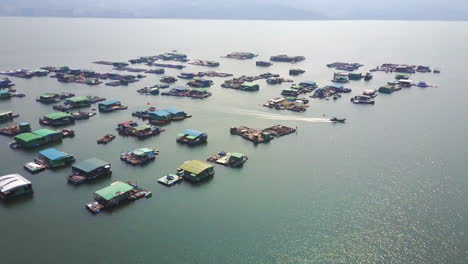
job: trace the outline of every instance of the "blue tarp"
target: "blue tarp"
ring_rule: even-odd
[[[168,108],[161,110],[169,113],[173,115],[177,115],[184,114],[184,112],[180,110],[173,108]]]
[[[69,155],[65,153],[53,148],[50,148],[39,152],[39,154],[45,157],[50,160],[56,160],[61,158],[66,157]]]
[[[149,112],[150,115],[154,115],[162,117],[166,117],[170,115],[170,113],[165,110],[157,110],[159,111],[155,111]]]
[[[107,100],[109,101],[100,102],[99,105],[105,105],[107,106],[119,103],[121,102],[117,100]]]
[[[196,137],[198,137],[205,134],[206,133],[190,129],[187,129],[185,130],[181,133],[188,135]]]

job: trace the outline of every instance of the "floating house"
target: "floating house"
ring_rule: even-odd
[[[44,93],[46,94],[41,94],[36,100],[36,101],[47,104],[50,103],[55,103],[60,101],[60,97],[59,94],[55,93]]]
[[[159,110],[157,111],[153,111],[148,113],[148,118],[152,123],[163,124],[169,122],[171,119],[171,115],[170,113],[163,110]]]
[[[215,172],[214,171],[214,166],[204,162],[197,160],[191,160],[185,162],[177,169],[178,171],[178,175],[182,176],[186,180],[190,182],[200,182],[209,178],[213,176]]]
[[[352,98],[351,97],[351,102],[355,104],[369,104],[374,105],[375,103],[375,102],[371,97],[362,95],[363,96],[359,96],[359,95]]]
[[[12,95],[10,92],[2,90],[0,90],[0,100],[5,99],[10,99]]]
[[[18,174],[8,174],[10,175],[0,176],[0,200],[4,200],[18,196],[29,194],[31,194],[33,191],[31,182],[22,176]]]
[[[392,85],[387,85],[380,87],[378,90],[379,93],[384,93],[389,94],[394,92],[395,90],[394,91],[394,86]]]
[[[307,88],[316,88],[318,87],[315,81],[303,81],[298,84],[301,86]]]
[[[22,123],[12,125],[7,127],[1,128],[0,130],[0,134],[8,136],[15,136],[22,133],[26,133],[31,131],[30,124],[27,122],[20,122]]]
[[[363,78],[363,77],[362,73],[352,73],[352,72],[348,74],[348,79],[351,80],[359,80]]]
[[[74,156],[57,150],[58,149],[52,148],[48,148],[50,149],[46,149],[39,152],[39,157],[35,161],[46,166],[50,168],[54,168],[58,167],[65,166],[75,161],[75,160]]]
[[[71,97],[67,99],[66,99],[65,103],[66,105],[70,105],[71,107],[76,108],[90,106],[91,104],[92,103],[90,98],[86,97],[78,96],[74,96],[76,97]]]
[[[183,111],[173,108],[168,108],[161,110],[164,111],[170,114],[170,119],[173,120],[182,120],[186,118],[187,116],[187,114]]]
[[[280,62],[288,62],[295,63],[300,61],[305,60],[305,57],[301,56],[290,56],[283,54],[281,55],[271,56],[270,59],[271,61]]]
[[[272,65],[272,63],[268,61],[257,61],[256,64],[256,66],[263,67],[268,67]]]
[[[395,79],[400,80],[405,80],[409,79],[409,74],[405,74],[399,73],[400,74],[396,74]]]
[[[248,159],[248,158],[245,154],[234,152],[230,153],[226,152],[223,151],[218,153],[207,159],[207,161],[212,162],[231,167],[241,167]]]
[[[109,112],[117,110],[122,110],[127,109],[127,107],[122,105],[120,101],[116,100],[106,100],[108,101],[101,102],[98,104],[98,108],[100,112]]]
[[[42,140],[46,143],[58,142],[62,141],[62,133],[59,131],[47,129],[39,129],[32,132],[35,134],[42,137]]]
[[[282,89],[281,95],[288,96],[293,96],[295,97],[299,95],[299,91],[295,89],[284,89],[283,91]]]
[[[124,182],[118,181],[113,183],[109,186],[99,190],[95,192],[94,196],[95,200],[101,204],[105,207],[111,207],[117,205],[123,201],[127,200],[131,193],[134,188],[133,186]]]
[[[412,86],[413,84],[411,80],[399,80],[398,83],[401,87],[405,87],[407,88]]]
[[[156,155],[160,154],[158,149],[148,148],[140,148],[126,153],[122,153],[120,159],[125,162],[132,165],[140,165],[152,160],[154,160],[156,156]]]
[[[27,133],[22,133],[14,137],[16,143],[21,147],[26,148],[34,148],[42,145],[43,143],[44,145],[42,136],[40,136],[34,133],[29,132]]]
[[[135,127],[132,132],[132,135],[139,137],[145,137],[155,135],[159,135],[161,131],[164,131],[161,128],[149,125],[142,125]]]
[[[294,76],[299,75],[305,72],[305,70],[299,69],[290,69],[289,71],[289,75],[290,75]]]
[[[43,125],[58,126],[60,126],[74,123],[74,119],[71,114],[63,112],[55,112],[57,113],[52,113],[44,116],[43,118],[39,120],[39,123]]]
[[[259,85],[251,82],[246,82],[241,85],[240,90],[247,91],[258,91],[259,89]]]
[[[77,163],[72,166],[72,174],[67,177],[68,182],[74,184],[80,184],[87,181],[93,180],[100,177],[110,176],[112,173],[112,171],[110,163],[101,160],[96,158],[91,158]]]
[[[7,111],[7,112],[0,113],[0,122],[9,121],[19,116],[19,114],[16,114],[11,111]]]
[[[186,129],[177,135],[177,142],[183,144],[194,145],[204,143],[208,140],[207,139],[208,135],[206,133],[190,129]]]
[[[224,57],[228,58],[244,60],[247,59],[251,59],[257,56],[256,54],[248,52],[231,52]]]

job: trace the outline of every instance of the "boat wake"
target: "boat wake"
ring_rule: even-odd
[[[290,115],[274,114],[262,111],[248,110],[244,109],[230,108],[224,108],[225,111],[230,114],[235,114],[247,116],[253,116],[271,120],[292,121],[312,122],[317,123],[327,123],[331,122],[329,118],[317,118],[301,117]]]

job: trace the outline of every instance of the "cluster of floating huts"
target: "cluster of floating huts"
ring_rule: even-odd
[[[343,86],[353,81],[365,80],[370,81],[373,77],[372,72],[396,73],[395,80],[375,90],[368,89],[350,99],[355,104],[374,104],[374,99],[378,93],[391,93],[410,86],[429,87],[425,82],[413,83],[410,79],[411,74],[432,72],[440,74],[440,70],[424,66],[385,63],[364,74],[358,71],[363,65],[359,63],[334,62],[325,66],[335,70],[330,84],[319,87],[315,81],[303,81],[295,83],[290,79],[282,77],[278,74],[266,73],[254,76],[242,76],[223,81],[222,87],[244,91],[260,91],[260,86],[257,81],[263,79],[269,85],[274,85],[291,82],[290,88],[281,90],[279,97],[268,100],[263,106],[274,109],[304,112],[308,108],[309,100],[300,96],[308,93],[310,98],[336,100],[351,92],[350,88]],[[29,78],[49,76],[61,82],[70,82],[97,85],[106,80],[110,80],[106,85],[115,86],[132,84],[145,76],[139,73],[165,74],[165,68],[182,70],[186,65],[166,63],[171,62],[186,63],[198,66],[219,67],[220,62],[208,60],[190,60],[187,55],[174,51],[157,55],[141,57],[124,62],[98,61],[93,63],[111,66],[117,71],[138,72],[138,76],[112,73],[101,73],[91,70],[73,69],[69,67],[46,67],[32,71],[24,69],[0,72],[9,77]],[[128,109],[120,100],[108,99],[92,96],[77,96],[71,93],[43,93],[35,101],[45,104],[52,104],[56,112],[45,115],[38,120],[41,125],[62,126],[73,124],[75,120],[88,119],[97,114],[93,112],[71,111],[96,104],[99,112],[104,113]],[[111,163],[95,158],[91,158],[77,161],[74,155],[50,147],[40,151],[34,160],[23,165],[29,173],[38,173],[44,170],[71,165],[71,171],[66,177],[67,182],[77,185],[103,177],[110,177],[112,173]],[[163,83],[137,90],[140,94],[185,97],[201,99],[213,95],[208,90],[214,82],[206,77],[232,77],[232,74],[213,71],[205,72],[182,72],[175,77],[167,75],[159,79]],[[197,184],[214,176],[214,164],[232,167],[241,167],[249,159],[244,153],[220,151],[203,161],[199,160],[189,160],[180,165],[174,173],[170,173],[158,179],[161,184],[171,186],[184,180]],[[148,110],[134,111],[132,115],[149,122],[143,124],[133,121],[126,121],[118,124],[116,129],[120,135],[142,138],[159,135],[166,130],[159,125],[192,117],[183,111],[173,108],[157,109],[151,106]],[[74,136],[74,130],[31,129],[29,122],[20,122],[0,129],[0,134],[15,138],[9,147],[30,149],[45,147],[64,138]],[[105,209],[119,205],[125,202],[151,197],[152,193],[129,181],[115,181],[107,187],[96,191],[92,202],[86,203],[86,208],[93,213],[98,213]],[[241,137],[256,144],[267,143],[276,138],[297,132],[297,128],[280,125],[276,125],[263,129],[259,129],[242,126],[229,128],[230,133]],[[0,175],[0,199],[7,199],[33,192],[32,183],[24,177],[18,174]],[[144,147],[120,153],[121,162],[135,166],[154,161],[159,154],[159,148]],[[205,144],[208,140],[208,133],[193,129],[186,129],[175,135],[176,143],[193,146]],[[306,59],[302,56],[291,56],[283,54],[272,56],[267,60],[255,60],[255,66],[268,67],[276,63],[298,63]],[[14,84],[9,78],[2,78],[0,82],[0,99],[7,99],[15,96],[22,97],[13,88]],[[248,60],[256,58],[258,54],[247,52],[232,52],[222,57],[227,59]],[[0,113],[0,122],[11,121],[19,115],[11,111]],[[97,144],[107,144],[117,137],[112,134],[107,134],[97,140]],[[289,76],[298,76],[306,72],[302,68],[293,68],[289,70]],[[144,69],[130,67],[131,64],[143,64],[158,68]],[[187,80],[186,86],[170,87],[179,80]],[[343,123],[345,119],[333,118],[329,121]],[[169,90],[160,93],[160,88]]]

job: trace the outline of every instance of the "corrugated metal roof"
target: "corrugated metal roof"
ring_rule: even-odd
[[[0,179],[0,192],[4,193],[15,189],[21,187],[31,184],[31,182],[22,176],[18,174],[8,174],[10,175],[1,176]]]
[[[164,111],[174,115],[184,113],[183,111],[173,108],[168,108],[161,110]]]
[[[100,102],[99,105],[103,105],[107,106],[120,103],[120,101],[118,100],[106,100],[108,101]]]
[[[43,137],[55,134],[60,134],[60,132],[58,131],[47,129],[38,129],[40,130],[33,131],[33,133],[42,137]]]
[[[179,169],[181,169],[187,172],[195,174],[198,174],[209,168],[211,168],[214,166],[198,160],[189,160],[191,161],[187,161],[180,166]]]
[[[18,139],[22,141],[27,142],[42,138],[43,137],[36,134],[28,132],[29,133],[23,133],[16,136],[15,135],[15,140],[18,141]]]
[[[187,130],[182,131],[183,134],[193,136],[198,137],[202,135],[206,134],[206,133],[190,129],[185,129]]]
[[[90,99],[86,97],[80,96],[76,96],[74,97],[68,98],[67,101],[76,102],[85,101],[89,101]]]
[[[170,115],[170,113],[164,110],[159,110],[157,111],[153,111],[149,113],[151,115],[164,116],[164,117]]]
[[[133,186],[123,182],[118,181],[113,183],[109,186],[105,188],[99,190],[94,193],[98,195],[101,197],[106,200],[110,200],[123,193],[129,192],[129,191],[133,189]]]
[[[73,165],[72,168],[75,168],[87,173],[92,171],[100,167],[102,167],[108,165],[109,165],[109,163],[96,158],[92,158],[82,161],[81,161]]]
[[[62,112],[55,112],[57,113],[52,113],[45,116],[43,117],[54,120],[66,117],[70,117],[72,116],[68,113]]]
[[[50,160],[55,160],[69,156],[69,154],[56,150],[58,149],[52,148],[48,148],[50,149],[46,149],[39,152],[39,154],[45,157]]]

